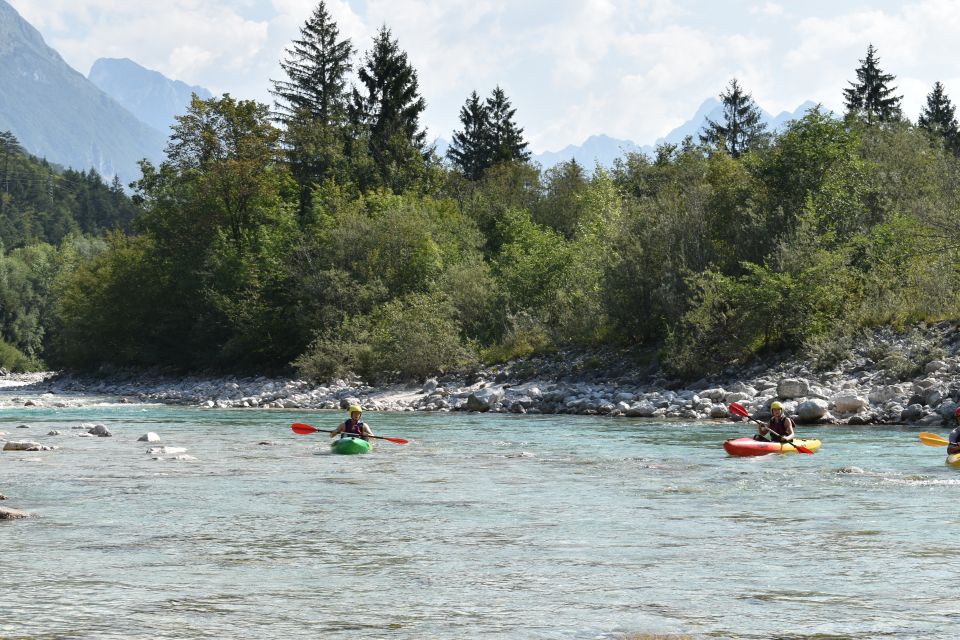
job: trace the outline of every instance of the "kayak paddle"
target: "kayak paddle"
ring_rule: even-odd
[[[329,430],[319,429],[307,424],[301,423],[295,423],[290,426],[294,432],[298,434],[305,435],[317,432],[334,433],[334,430]],[[399,444],[408,444],[408,440],[401,438],[388,437],[372,435],[367,437],[385,440]]]
[[[766,426],[763,422],[752,417],[745,407],[735,401],[729,405],[730,412],[742,417],[747,418],[761,425]],[[813,454],[814,452],[810,449],[804,446],[794,442],[787,441],[786,443],[781,442],[781,444],[791,444],[799,453],[808,454]]]
[[[949,440],[931,432],[920,432],[919,437],[922,444],[929,446],[946,446],[950,444]]]

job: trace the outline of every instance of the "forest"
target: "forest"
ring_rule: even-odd
[[[893,74],[886,73],[872,44],[843,92],[846,113],[835,115],[818,106],[780,131],[766,131],[751,95],[733,78],[721,95],[725,115],[679,145],[661,145],[652,156],[628,154],[608,169],[568,162],[545,171],[531,163],[519,116],[502,88],[466,96],[451,147],[443,159],[426,142],[417,72],[386,25],[360,58],[320,1],[287,50],[271,105],[223,96],[193,102],[174,128],[159,167],[145,161],[130,193],[90,172],[59,169],[26,154],[9,131],[0,135],[0,366],[15,370],[62,368],[93,371],[121,367],[160,367],[173,371],[285,372],[321,381],[353,373],[371,382],[407,379],[576,347],[614,347],[642,355],[679,378],[692,378],[774,352],[805,351],[825,368],[842,358],[852,339],[865,328],[958,318],[958,190],[960,138],[953,105],[938,81],[914,123],[902,112]]]

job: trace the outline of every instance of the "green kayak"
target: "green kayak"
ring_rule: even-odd
[[[372,447],[369,442],[360,438],[352,437],[344,437],[331,442],[331,448],[332,452],[338,454],[355,454],[368,453]]]

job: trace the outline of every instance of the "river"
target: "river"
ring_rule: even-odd
[[[297,420],[333,429],[341,413],[270,410],[216,410],[164,405],[126,405],[87,397],[85,406],[63,408],[11,407],[9,391],[0,395],[0,429],[10,438],[58,445],[56,451],[0,453],[0,492],[10,498],[3,505],[35,513],[32,519],[1,522],[0,637],[69,639],[456,638],[609,639],[659,634],[701,638],[949,638],[960,618],[950,546],[960,520],[948,507],[960,493],[960,472],[944,467],[944,450],[919,445],[915,429],[838,427],[801,428],[801,435],[825,441],[817,454],[730,459],[721,448],[722,439],[750,433],[749,425],[557,416],[389,413],[365,415],[377,434],[409,438],[409,446],[379,441],[369,456],[331,456],[326,434],[295,435],[288,426]],[[151,430],[161,435],[162,445],[185,448],[195,460],[154,459],[137,438]],[[80,423],[103,423],[114,433],[110,438],[78,438]],[[851,465],[865,473],[839,473]]]

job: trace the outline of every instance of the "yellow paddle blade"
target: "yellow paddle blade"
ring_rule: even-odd
[[[936,434],[929,432],[922,432],[918,435],[920,440],[924,445],[933,446],[945,446],[949,444],[948,440]]]

